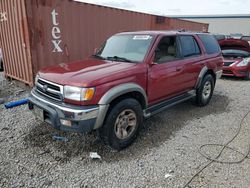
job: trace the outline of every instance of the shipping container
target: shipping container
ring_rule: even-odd
[[[196,31],[207,31],[208,24],[199,23],[153,15],[118,9],[85,3],[77,2],[70,0],[0,0],[0,48],[2,48],[4,61],[5,76],[16,79],[33,86],[34,77],[38,70],[43,67],[84,59],[93,53],[95,48],[99,47],[108,37],[116,33],[125,31],[148,30],[157,30],[184,29]]]

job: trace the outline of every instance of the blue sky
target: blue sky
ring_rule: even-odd
[[[250,9],[249,11],[250,4],[250,0],[209,0],[205,1],[199,0],[75,0],[78,1],[87,2],[89,3],[109,6],[136,11],[155,14],[162,15],[198,15],[219,14],[250,14]]]

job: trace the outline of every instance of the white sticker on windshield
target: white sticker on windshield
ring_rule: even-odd
[[[137,35],[133,37],[133,40],[148,40],[152,38],[150,35]]]

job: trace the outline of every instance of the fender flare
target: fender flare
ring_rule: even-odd
[[[127,93],[134,92],[138,92],[143,95],[145,102],[146,106],[148,105],[147,96],[145,91],[140,85],[133,83],[125,83],[112,88],[105,93],[100,100],[98,104],[101,105],[106,105],[110,104],[113,100],[122,95]]]
[[[200,87],[202,80],[204,76],[207,72],[208,70],[207,66],[206,66],[202,68],[197,79],[195,87],[196,89]]]
[[[101,127],[103,123],[109,108],[111,102],[118,97],[124,94],[132,92],[137,92],[141,93],[144,97],[145,103],[147,107],[148,103],[147,96],[143,88],[137,84],[133,83],[125,83],[127,84],[122,84],[112,88],[105,93],[101,98],[98,103],[99,105],[99,110],[95,125],[94,124],[94,129],[97,129]]]

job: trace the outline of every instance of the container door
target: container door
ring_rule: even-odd
[[[13,78],[22,81],[30,85],[33,85],[33,74],[31,62],[30,46],[29,41],[29,36],[27,20],[25,4],[25,1],[15,0],[1,0],[0,3],[0,47],[3,53],[3,60],[5,71],[5,76]]]

